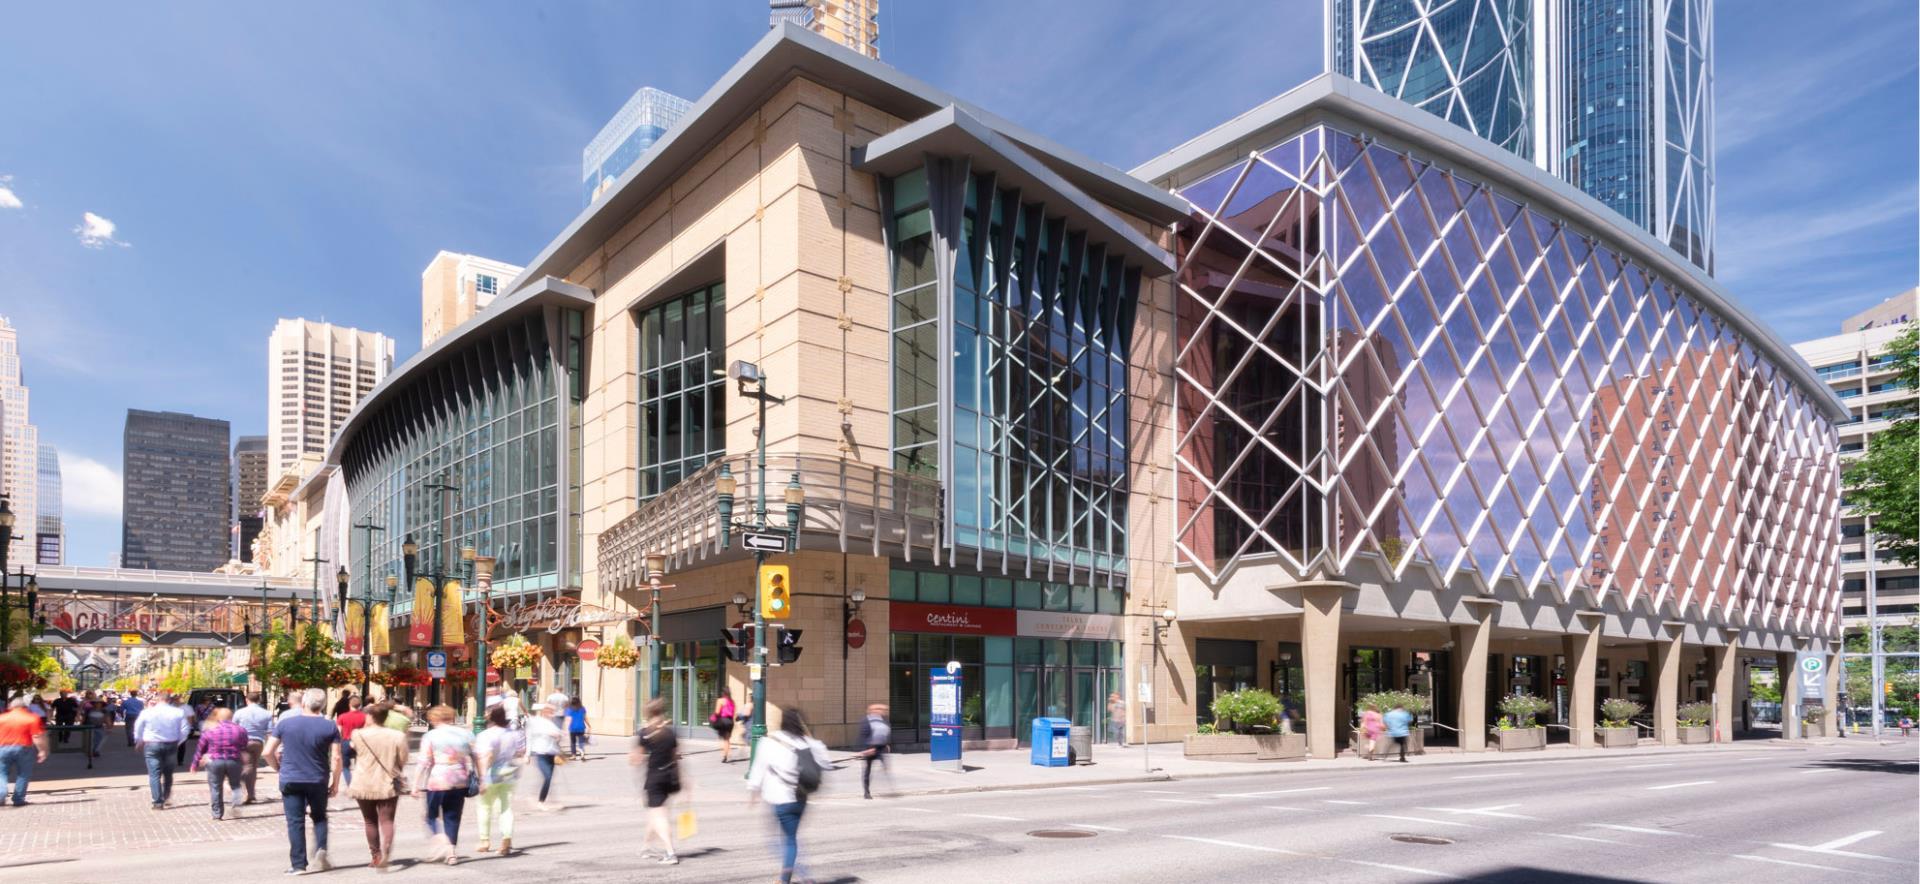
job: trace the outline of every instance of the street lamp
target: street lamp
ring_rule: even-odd
[[[646,577],[651,593],[649,632],[650,699],[660,697],[661,679],[660,606],[661,578],[665,572],[667,557],[659,553],[648,553],[644,558]]]
[[[436,492],[437,510],[435,522],[436,527],[433,562],[434,569],[429,575],[433,585],[433,627],[431,648],[443,651],[444,639],[444,585],[446,581],[446,539],[443,535],[446,515],[446,493],[457,489],[454,485],[442,481],[425,483],[423,488]],[[429,694],[429,704],[439,704],[442,678],[435,678],[430,681]]]
[[[469,564],[472,580],[481,588],[483,605],[477,616],[475,630],[476,656],[474,697],[477,711],[473,718],[476,733],[484,729],[484,711],[486,677],[489,665],[488,657],[491,626],[491,594],[492,578],[496,559],[491,556],[478,556],[472,558]]]
[[[1170,605],[1161,609],[1155,616],[1151,624],[1153,635],[1153,660],[1148,675],[1149,681],[1157,675],[1159,665],[1161,642],[1164,635],[1176,619],[1176,613]],[[1150,736],[1147,706],[1142,707],[1142,736],[1143,762],[1148,773],[1153,771],[1150,760]],[[1148,700],[1148,706],[1153,705],[1153,700]]]

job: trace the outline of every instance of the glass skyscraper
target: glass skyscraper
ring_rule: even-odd
[[[1531,28],[1534,0],[1331,0],[1328,13],[1328,62],[1331,69],[1439,116],[1519,155],[1532,155],[1535,106],[1532,95]]]
[[[692,106],[687,100],[650,87],[643,87],[637,91],[583,150],[582,178],[585,201],[590,204],[644,154]]]

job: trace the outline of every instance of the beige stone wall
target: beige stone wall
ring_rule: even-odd
[[[1132,479],[1128,515],[1129,590],[1125,683],[1129,685],[1129,740],[1134,740],[1147,719],[1137,688],[1143,666],[1152,668],[1155,723],[1149,734],[1152,740],[1174,739],[1191,730],[1193,677],[1191,655],[1177,626],[1163,637],[1158,666],[1154,668],[1153,617],[1176,602],[1173,545],[1176,506],[1171,465],[1174,439],[1173,401],[1175,349],[1173,319],[1175,290],[1171,278],[1142,279],[1130,357],[1128,454]],[[1129,218],[1141,233],[1168,248],[1172,240],[1168,232]]]

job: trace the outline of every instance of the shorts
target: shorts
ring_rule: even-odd
[[[712,722],[712,726],[715,731],[723,740],[729,738],[734,726],[734,719],[730,717],[722,717],[716,719]]]
[[[649,785],[645,790],[646,807],[650,809],[664,806],[668,801],[673,793],[657,786]]]

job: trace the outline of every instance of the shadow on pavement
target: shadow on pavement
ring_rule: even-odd
[[[1913,775],[1920,774],[1920,765],[1913,761],[1886,760],[1862,758],[1843,758],[1839,759],[1825,759],[1810,763],[1811,768],[1825,768],[1851,771]]]
[[[1633,879],[1581,874],[1571,874],[1563,871],[1521,866],[1514,866],[1461,877],[1463,881],[1491,884],[1532,884],[1543,881],[1553,881],[1559,884],[1635,884],[1641,879]]]

